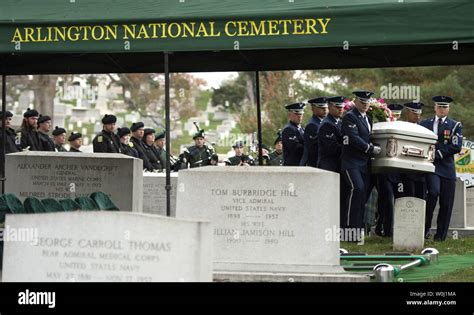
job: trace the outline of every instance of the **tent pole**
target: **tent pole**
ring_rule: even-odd
[[[165,185],[166,193],[166,213],[168,217],[171,215],[171,191],[170,166],[170,85],[169,62],[169,52],[164,52],[164,63],[165,85],[165,127],[166,149],[166,187]]]
[[[255,71],[256,87],[256,92],[257,114],[257,125],[258,131],[257,129],[258,149],[258,161],[260,166],[262,166],[263,161],[262,152],[262,125],[261,112],[260,91],[259,71]]]
[[[5,127],[6,114],[5,116],[6,108],[6,76],[4,73],[2,76],[2,138],[1,157],[0,155],[1,161],[1,178],[2,186],[1,190],[2,196],[5,192],[5,180],[6,182],[5,173],[5,164],[6,140],[6,131],[4,125]]]

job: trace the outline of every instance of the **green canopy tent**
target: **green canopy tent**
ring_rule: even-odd
[[[473,2],[468,0],[301,0],[289,1],[283,0],[241,1],[205,0],[198,1],[156,0],[73,0],[25,1],[3,0],[0,4],[0,72],[3,76],[3,109],[5,109],[5,76],[20,74],[100,73],[127,72],[165,72],[166,145],[169,153],[169,73],[201,71],[256,71],[258,84],[258,71],[269,70],[380,67],[473,64],[474,54]],[[257,94],[258,140],[261,145],[260,100]],[[167,197],[170,192],[170,170],[167,162]]]

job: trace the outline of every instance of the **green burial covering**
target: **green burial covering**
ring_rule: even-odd
[[[22,213],[26,213],[23,205],[19,199],[13,194],[6,194],[1,197],[5,200],[5,201],[9,210],[9,213],[17,214]]]
[[[95,201],[88,197],[78,197],[74,200],[80,205],[80,209],[83,210],[93,211],[94,210],[99,210],[99,206],[97,205]]]
[[[3,195],[1,196],[0,197],[0,224],[4,223],[5,219],[5,215],[8,213],[10,213],[9,209]]]
[[[24,202],[24,206],[26,213],[43,213],[48,212],[43,204],[39,199],[32,197],[27,197]]]
[[[105,193],[101,192],[95,192],[90,195],[90,198],[94,200],[99,207],[100,210],[119,210],[112,201]]]
[[[63,207],[57,200],[53,199],[44,199],[40,201],[43,205],[47,213],[48,212],[60,212],[65,211]]]
[[[59,200],[59,202],[65,211],[73,211],[80,210],[81,208],[81,206],[75,201],[71,199],[62,199],[64,200]]]

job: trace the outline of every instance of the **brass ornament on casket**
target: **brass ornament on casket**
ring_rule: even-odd
[[[435,151],[435,144],[437,140],[437,136],[430,130],[417,124],[400,121],[394,122],[382,122],[374,124],[371,137],[371,140],[374,145],[380,146],[381,150],[380,154],[372,158],[372,172],[377,173],[404,173],[419,172],[430,173],[434,172],[435,168],[433,164]]]

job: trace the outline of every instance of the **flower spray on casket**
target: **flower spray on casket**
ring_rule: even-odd
[[[377,99],[373,98],[369,101],[370,105],[367,114],[374,124],[380,122],[395,121],[394,115],[385,102],[384,99]],[[344,113],[352,109],[355,105],[353,99],[346,99],[344,102]]]

